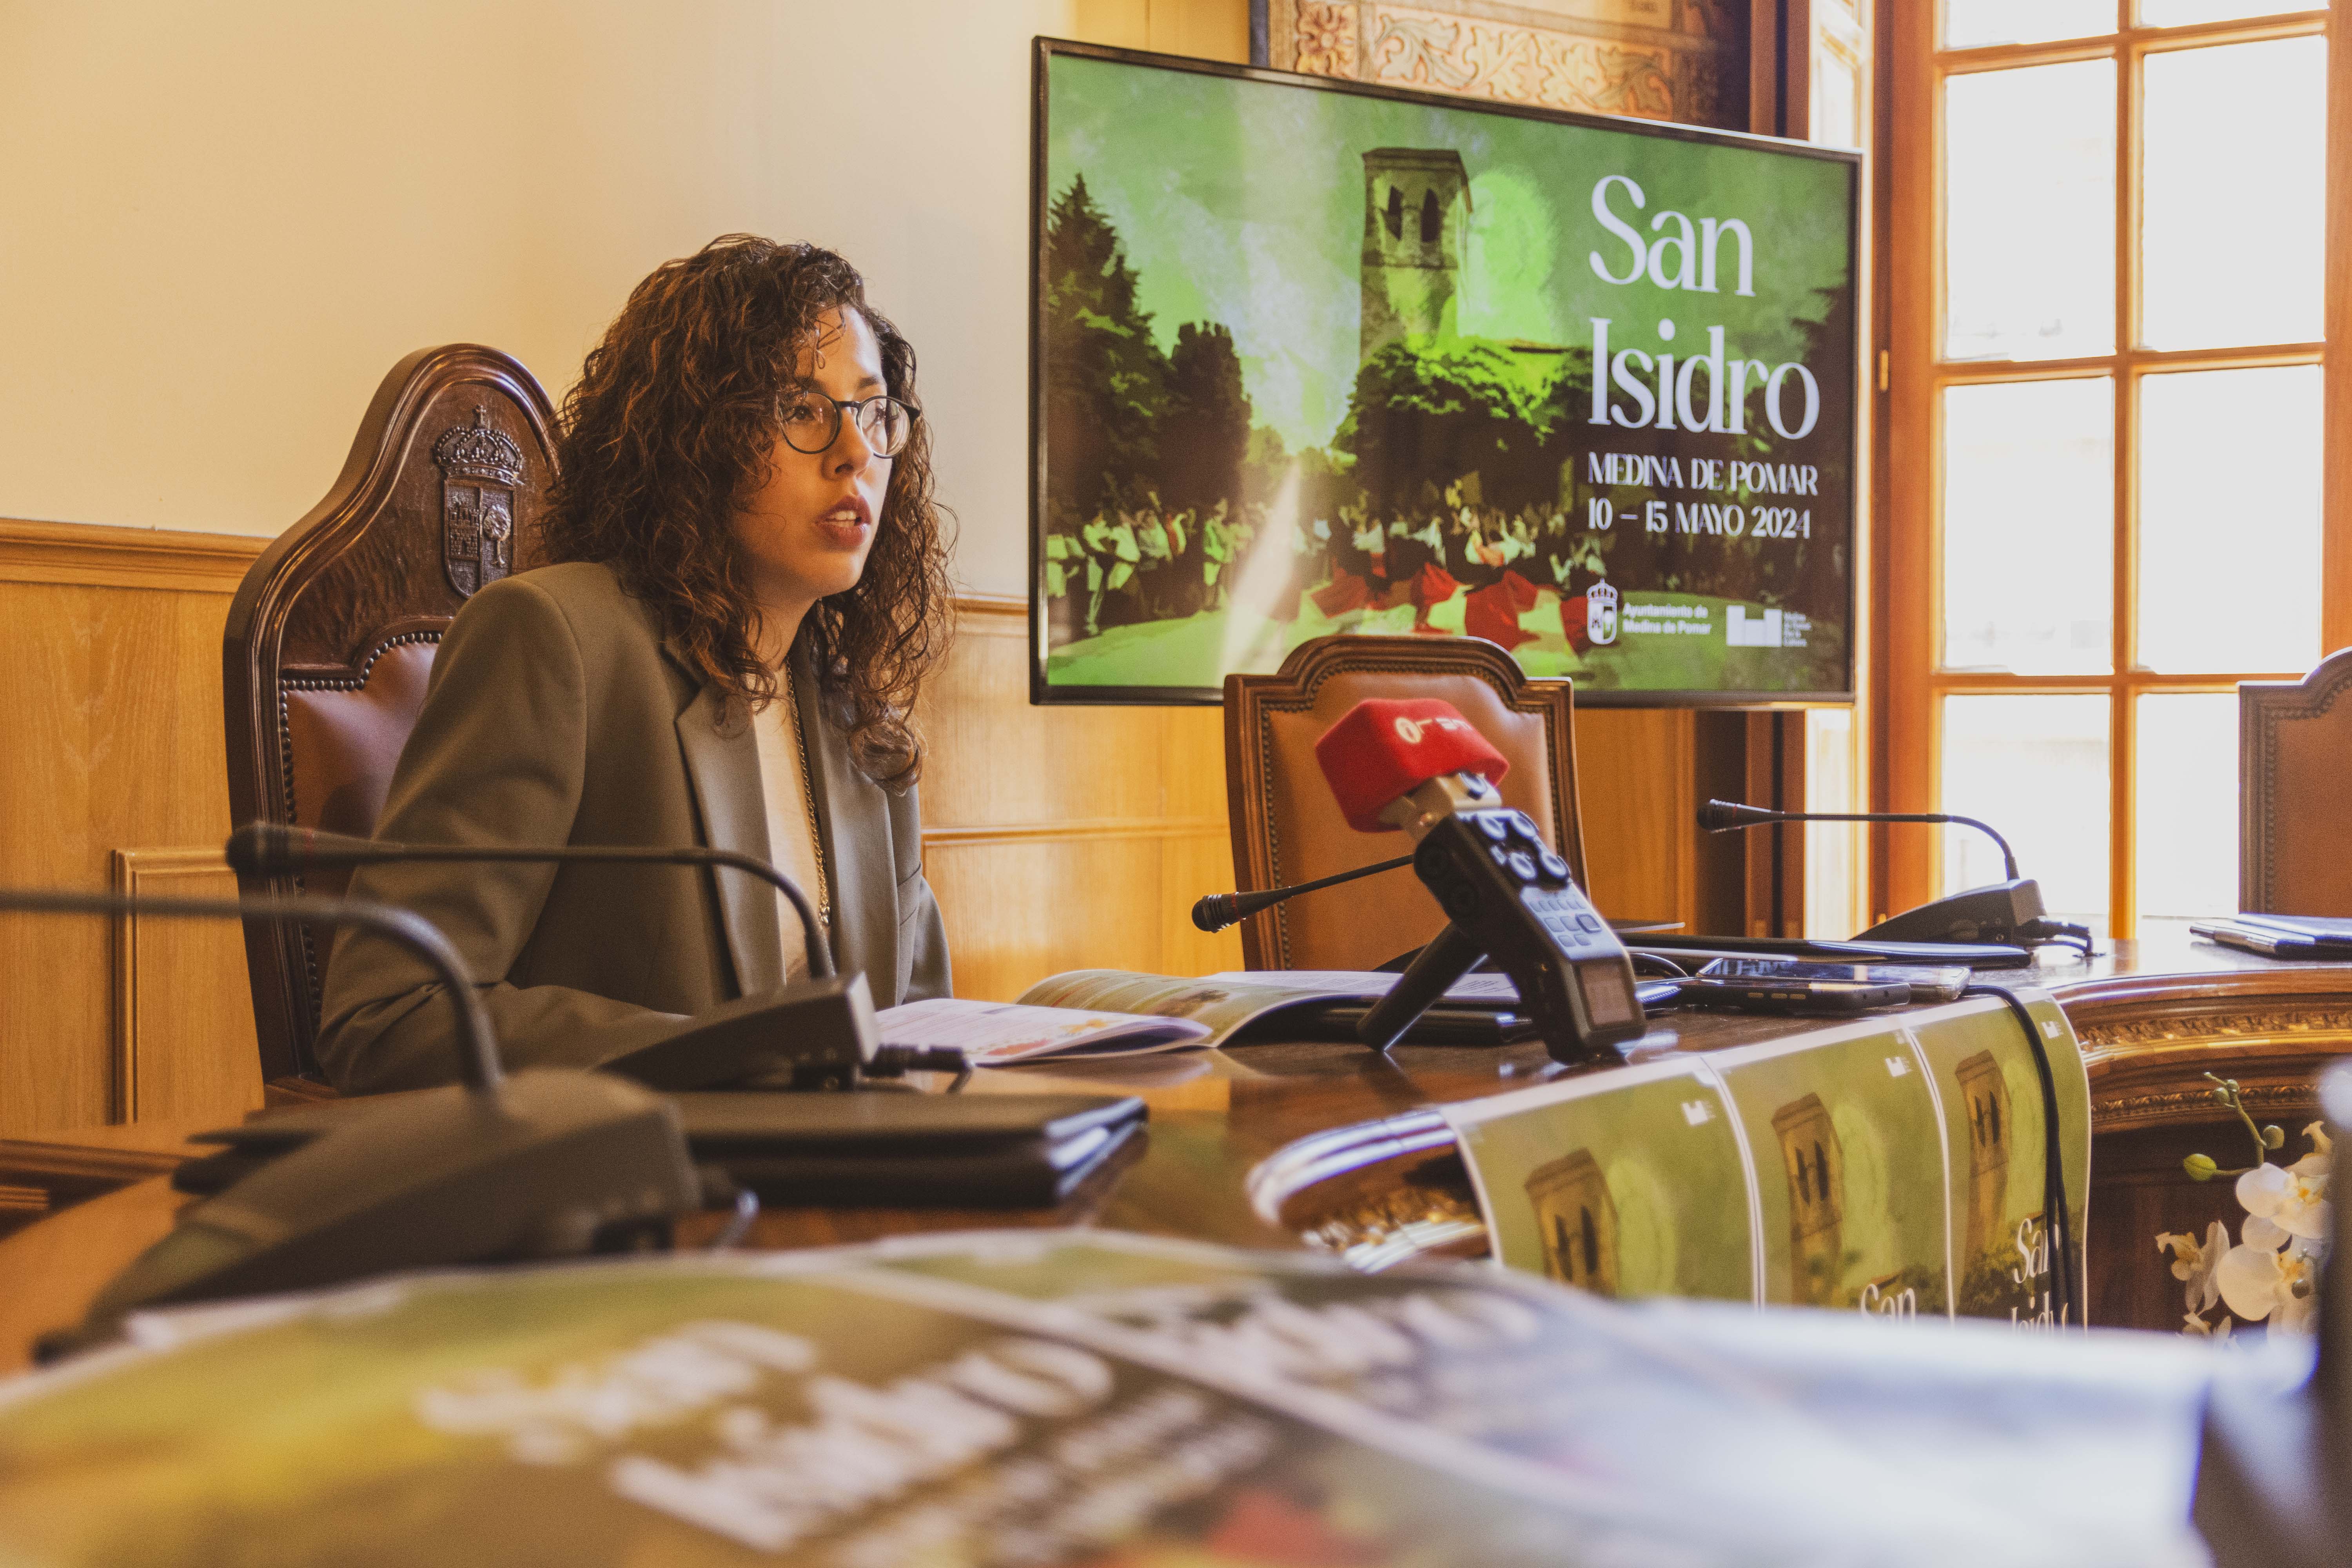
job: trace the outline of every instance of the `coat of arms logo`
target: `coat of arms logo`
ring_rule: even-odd
[[[1586,593],[1586,614],[1588,633],[1594,645],[1613,644],[1618,631],[1618,591],[1605,580],[1591,584]]]
[[[513,537],[523,479],[523,453],[516,442],[492,426],[487,405],[475,406],[472,425],[451,425],[436,442],[431,455],[443,474],[444,559],[447,578],[461,598],[511,573],[513,563]]]

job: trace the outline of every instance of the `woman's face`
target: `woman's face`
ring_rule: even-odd
[[[841,410],[838,433],[825,450],[812,455],[796,449],[778,434],[768,457],[769,478],[738,505],[734,533],[750,558],[754,591],[765,611],[803,613],[814,600],[852,588],[859,580],[875,535],[892,468],[891,459],[875,455],[848,410]],[[878,341],[861,311],[831,310],[819,318],[815,342],[803,352],[797,374],[815,395],[847,402],[880,395],[887,391]]]

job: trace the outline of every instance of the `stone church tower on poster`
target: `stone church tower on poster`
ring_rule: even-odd
[[[1386,147],[1364,153],[1365,213],[1361,266],[1360,354],[1366,360],[1383,345],[1407,338],[1454,335],[1456,291],[1471,205],[1466,171],[1456,151]]]

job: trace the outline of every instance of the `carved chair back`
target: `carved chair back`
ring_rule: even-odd
[[[2333,653],[2300,682],[2247,682],[2240,684],[2240,909],[2248,911],[2321,916],[2352,916],[2352,648]]]
[[[224,654],[228,778],[235,821],[266,820],[369,836],[384,805],[391,773],[420,710],[439,637],[460,604],[486,583],[541,563],[539,527],[554,468],[552,405],[525,367],[496,350],[460,343],[415,352],[392,368],[365,412],[342,472],[321,501],[260,555],[247,575],[229,610]],[[264,1081],[311,1073],[330,933],[255,923],[245,931]],[[247,879],[245,892],[341,894],[349,873],[323,870],[306,879]]]
[[[1336,636],[1303,642],[1273,675],[1228,675],[1224,688],[1226,767],[1235,886],[1252,891],[1311,880],[1396,857],[1409,848],[1402,835],[1356,833],[1342,820],[1313,752],[1314,742],[1339,717],[1365,698],[1437,698],[1454,704],[1510,763],[1499,787],[1506,803],[1528,813],[1584,884],[1586,870],[1576,792],[1571,684],[1566,679],[1529,679],[1508,652],[1482,638]],[[1249,968],[1369,970],[1435,936],[1446,919],[1408,868],[1356,883],[1301,896],[1248,918],[1243,924],[1244,954]]]

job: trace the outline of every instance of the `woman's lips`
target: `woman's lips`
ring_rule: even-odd
[[[872,523],[867,504],[862,497],[854,497],[822,515],[817,521],[819,531],[838,546],[850,548],[863,542],[871,531]]]

